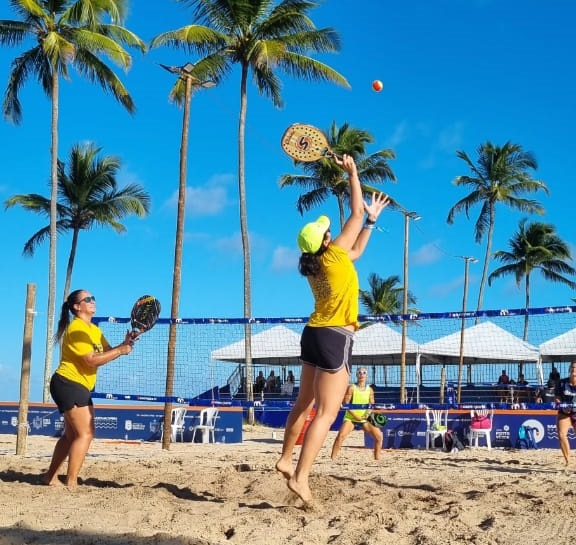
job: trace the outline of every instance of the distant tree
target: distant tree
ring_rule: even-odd
[[[534,271],[540,271],[546,280],[567,285],[572,289],[576,289],[576,282],[564,275],[576,276],[576,270],[568,263],[572,258],[569,245],[557,235],[554,225],[537,222],[528,223],[526,217],[520,221],[518,230],[509,241],[509,251],[498,251],[494,253],[494,259],[506,264],[492,271],[488,278],[489,286],[497,278],[514,275],[518,287],[524,279],[525,287],[525,309],[530,309],[530,284],[531,276]],[[529,315],[525,314],[523,339],[528,340],[528,329]]]
[[[104,55],[126,70],[131,66],[132,58],[122,45],[134,46],[144,51],[146,46],[136,35],[121,26],[126,14],[127,0],[11,0],[10,5],[22,20],[0,20],[0,45],[15,46],[30,40],[33,46],[13,61],[3,104],[4,117],[19,124],[23,115],[18,93],[30,75],[35,77],[45,93],[51,100],[51,191],[47,326],[43,401],[47,402],[49,398],[48,390],[52,364],[52,333],[54,326],[56,283],[56,230],[57,212],[56,207],[58,184],[57,164],[58,158],[58,129],[60,76],[69,80],[69,68],[74,67],[91,82],[95,81],[114,96],[129,112],[133,112],[134,106],[129,93],[114,72],[100,59]]]
[[[340,227],[342,228],[345,220],[345,211],[344,206],[349,196],[349,185],[345,171],[341,168],[331,159],[323,159],[310,163],[295,161],[294,164],[302,169],[305,174],[283,174],[280,179],[280,187],[296,186],[301,188],[304,192],[297,200],[297,209],[301,214],[323,204],[332,196],[336,197],[339,210]],[[375,140],[372,135],[366,131],[352,127],[346,122],[339,128],[334,121],[330,128],[325,132],[331,149],[340,155],[345,153],[353,156],[357,163],[358,173],[364,192],[373,192],[373,188],[366,185],[381,183],[387,180],[395,182],[396,178],[387,160],[396,158],[394,152],[388,149],[382,149],[370,155],[366,155],[366,144],[371,143]]]
[[[399,276],[390,276],[384,279],[375,273],[371,273],[368,278],[369,290],[360,290],[360,302],[370,315],[379,316],[390,314],[395,315],[400,315],[403,311],[403,297],[404,289],[402,285],[397,285],[401,282]],[[416,305],[417,301],[416,297],[408,289],[408,301],[409,305]],[[421,311],[414,307],[412,307],[407,310],[411,314],[417,314]]]
[[[126,227],[118,221],[132,214],[142,217],[149,213],[150,197],[142,187],[133,183],[119,190],[116,177],[121,165],[117,158],[111,156],[97,157],[101,149],[92,144],[74,145],[71,151],[67,168],[64,163],[58,161],[58,173],[57,232],[61,234],[72,232],[72,239],[67,268],[63,300],[68,296],[80,231],[87,231],[97,227],[111,227],[118,233],[125,233]],[[12,196],[5,203],[5,208],[19,206],[27,210],[50,218],[50,199],[38,194],[25,194]],[[50,226],[48,225],[38,231],[24,244],[23,255],[33,256],[36,249],[49,238]]]
[[[340,48],[339,35],[331,28],[317,29],[309,15],[309,11],[318,5],[310,1],[284,0],[277,3],[271,0],[177,0],[193,8],[195,23],[172,31],[168,31],[153,38],[151,47],[166,45],[205,55],[196,65],[196,75],[201,79],[207,77],[218,82],[231,72],[235,65],[239,65],[240,77],[240,107],[238,129],[238,181],[240,226],[243,250],[244,271],[244,318],[251,318],[251,274],[245,174],[245,130],[247,111],[247,87],[250,74],[260,94],[269,97],[276,107],[282,106],[281,83],[277,73],[282,73],[312,82],[329,82],[349,87],[347,80],[324,62],[315,59],[309,55],[337,52]],[[249,399],[252,399],[251,334],[250,323],[245,325],[246,369],[246,389]]]
[[[486,235],[486,247],[483,268],[478,297],[477,311],[481,310],[483,301],[484,292],[492,250],[492,245],[496,216],[496,208],[498,203],[522,212],[542,215],[545,209],[538,201],[522,198],[522,194],[543,191],[548,195],[549,191],[544,182],[532,178],[529,171],[537,169],[537,161],[531,152],[524,151],[520,145],[508,142],[501,146],[495,146],[490,141],[478,146],[476,163],[474,163],[464,151],[458,151],[457,156],[466,162],[472,174],[459,176],[454,181],[454,185],[471,188],[471,192],[452,207],[449,212],[447,222],[452,225],[456,214],[464,211],[469,219],[470,209],[476,205],[480,206],[480,213],[475,225],[475,240],[479,244]]]

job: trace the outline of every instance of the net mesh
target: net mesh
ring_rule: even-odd
[[[567,375],[569,362],[576,357],[576,307],[550,307],[538,309],[485,311],[480,313],[443,313],[412,316],[361,316],[362,328],[356,333],[351,364],[353,370],[361,364],[369,369],[369,383],[375,387],[378,401],[397,401],[403,368],[409,401],[422,401],[423,392],[429,390],[436,401],[442,402],[446,384],[457,384],[460,375],[462,388],[484,389],[496,398],[504,396],[496,383],[503,369],[514,382],[523,374],[529,389],[536,389],[546,382],[554,365],[562,377]],[[131,354],[99,370],[96,392],[99,396],[117,399],[141,396],[164,400],[167,394],[166,375],[170,326],[177,328],[174,357],[174,377],[170,397],[178,399],[214,399],[245,400],[250,396],[247,385],[252,385],[254,399],[293,399],[298,391],[300,371],[299,338],[307,318],[263,318],[259,319],[181,319],[173,321],[161,318],[154,328],[139,338]],[[130,320],[103,317],[94,319],[112,345],[122,342]],[[247,327],[251,336],[251,365],[246,365],[245,342]],[[262,384],[255,379],[261,373],[267,383]],[[294,384],[288,380],[289,370],[295,376]],[[273,370],[274,380],[267,381]],[[536,393],[526,392],[532,398]]]

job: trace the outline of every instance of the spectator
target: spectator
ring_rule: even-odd
[[[259,371],[259,373],[256,379],[254,387],[254,393],[259,393],[263,392],[266,386],[266,380],[263,374],[263,371]]]
[[[510,382],[509,376],[507,374],[505,369],[502,369],[500,377],[498,379],[498,383],[501,384],[509,384]]]
[[[555,385],[556,383],[557,385],[561,378],[560,374],[556,367],[553,364],[552,369],[549,375],[549,380],[550,380],[554,381]]]
[[[269,375],[266,381],[266,389],[265,387],[266,392],[267,392],[271,393],[276,391],[277,383],[277,378],[276,378],[274,370],[271,370]]]

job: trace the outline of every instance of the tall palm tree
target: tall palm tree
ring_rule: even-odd
[[[476,205],[480,205],[480,213],[475,224],[475,240],[479,244],[486,235],[486,245],[482,275],[478,293],[477,311],[481,310],[492,249],[492,244],[495,225],[497,204],[501,204],[521,212],[543,214],[545,209],[538,201],[522,197],[523,194],[544,191],[547,195],[549,191],[545,182],[531,178],[530,171],[537,169],[538,165],[535,157],[531,152],[525,151],[520,145],[508,142],[501,146],[497,146],[488,141],[477,148],[477,160],[475,164],[464,151],[458,151],[457,156],[467,164],[471,171],[471,175],[458,176],[453,183],[458,186],[471,188],[471,192],[452,207],[448,213],[447,222],[452,224],[457,213],[464,211],[469,219],[470,209]]]
[[[128,92],[117,76],[101,58],[106,57],[125,70],[131,66],[131,56],[122,45],[134,46],[144,51],[146,46],[136,35],[121,26],[126,14],[127,0],[10,0],[10,5],[22,20],[0,20],[0,45],[15,46],[30,40],[32,47],[13,60],[3,104],[4,116],[18,125],[22,120],[22,109],[18,94],[21,88],[31,74],[36,77],[45,93],[51,100],[51,193],[48,298],[44,390],[44,402],[48,401],[48,386],[52,364],[52,333],[54,325],[56,282],[56,258],[58,167],[58,129],[60,77],[70,79],[69,69],[73,67],[83,76],[92,82],[96,82],[109,92],[130,112],[134,112],[134,105]]]
[[[491,285],[493,280],[504,276],[513,275],[518,286],[524,279],[525,287],[525,310],[530,309],[530,286],[531,274],[535,271],[540,271],[546,280],[567,285],[572,289],[576,289],[576,282],[564,275],[576,276],[576,270],[568,263],[572,258],[569,246],[565,241],[560,238],[552,224],[537,222],[528,223],[526,217],[520,221],[518,230],[509,241],[509,251],[498,251],[494,253],[493,258],[505,264],[495,270],[488,276],[488,284]],[[523,340],[528,340],[528,325],[529,317],[527,312],[525,315]]]
[[[390,276],[386,278],[381,278],[377,273],[371,273],[368,278],[369,290],[360,290],[360,302],[370,315],[379,316],[390,314],[395,315],[403,314],[403,286],[397,286],[400,282],[400,277],[396,275]],[[416,297],[408,290],[408,300],[410,305],[416,305],[417,301]],[[409,314],[418,314],[419,310],[414,307],[408,309]],[[398,320],[399,324],[402,321]]]
[[[348,83],[344,77],[324,63],[314,59],[309,54],[335,52],[340,48],[339,37],[332,28],[317,29],[307,13],[317,5],[309,0],[282,0],[277,3],[272,0],[178,0],[193,8],[196,23],[153,37],[150,47],[166,45],[205,55],[197,64],[197,76],[201,79],[206,76],[219,81],[231,72],[235,64],[240,66],[240,107],[238,129],[238,181],[240,225],[243,249],[244,277],[244,318],[251,319],[251,275],[245,176],[245,129],[247,110],[247,94],[248,78],[251,73],[259,93],[268,97],[279,108],[282,104],[279,72],[311,81],[326,81],[349,87]],[[248,398],[252,400],[251,331],[248,321],[245,326],[246,384]]]
[[[312,163],[295,161],[295,165],[300,167],[305,171],[304,175],[285,174],[280,177],[280,187],[299,186],[306,192],[297,199],[297,210],[302,214],[322,204],[334,194],[338,203],[340,224],[342,228],[345,221],[345,211],[344,206],[349,196],[349,185],[345,171],[330,159],[323,159]],[[345,153],[354,156],[357,162],[358,174],[364,191],[374,191],[365,184],[381,183],[386,180],[395,182],[396,178],[387,160],[396,158],[394,152],[388,149],[382,149],[368,156],[366,154],[366,144],[374,141],[373,136],[366,131],[352,127],[346,122],[339,128],[334,121],[326,133],[330,148],[338,154]]]
[[[121,166],[119,159],[112,156],[98,156],[101,149],[92,144],[76,145],[71,150],[67,166],[59,160],[58,165],[57,233],[72,232],[71,250],[69,254],[63,299],[68,296],[80,231],[88,231],[96,227],[111,227],[118,233],[126,232],[126,228],[119,220],[132,214],[142,217],[149,213],[150,197],[140,185],[131,184],[121,189],[118,188],[117,174]],[[23,194],[13,196],[5,202],[5,209],[17,206],[43,216],[50,217],[51,200],[39,194]],[[33,256],[35,251],[50,236],[50,226],[47,225],[32,235],[25,243],[23,252],[24,256]]]

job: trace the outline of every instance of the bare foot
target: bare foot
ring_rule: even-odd
[[[43,485],[48,486],[62,486],[61,482],[58,478],[58,476],[54,476],[54,477],[50,479],[47,474],[43,474],[45,475],[40,476],[38,482]]]
[[[313,498],[310,490],[307,483],[305,484],[296,482],[293,476],[287,482],[287,487],[303,501],[305,505],[312,503]]]
[[[278,461],[275,467],[276,471],[278,471],[286,480],[290,480],[292,478],[294,471],[292,464],[287,464],[281,461]]]

